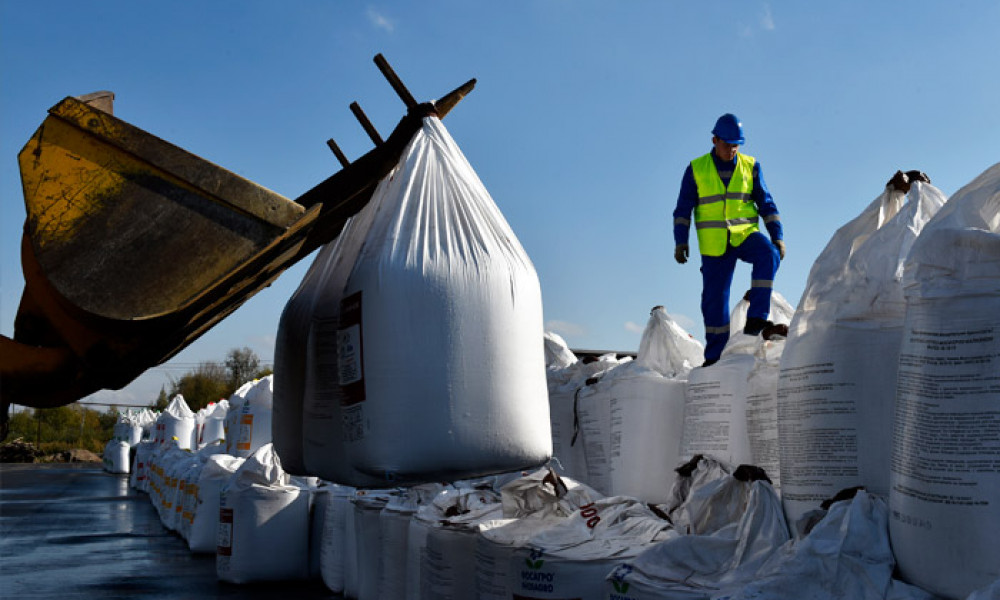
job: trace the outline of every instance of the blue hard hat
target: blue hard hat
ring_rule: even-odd
[[[736,116],[730,113],[726,113],[718,119],[712,132],[712,134],[729,144],[743,144],[745,141],[742,124]]]

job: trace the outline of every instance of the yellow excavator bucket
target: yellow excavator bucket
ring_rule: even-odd
[[[35,259],[54,289],[77,308],[97,316],[123,320],[146,319],[182,309],[213,283],[259,252],[305,214],[305,207],[183,150],[76,99],[67,98],[55,106],[18,156],[27,214],[25,228]]]
[[[473,79],[434,103],[416,104],[380,55],[376,62],[409,108],[390,136],[383,142],[355,105],[351,105],[377,146],[352,164],[329,142],[345,167],[293,201],[230,172],[113,116],[106,94],[90,102],[68,97],[54,106],[18,156],[27,215],[22,242],[22,267],[26,283],[16,318],[13,340],[0,335],[0,399],[5,407],[11,403],[40,407],[67,404],[97,390],[122,388],[147,369],[170,358],[265,287],[290,266],[339,234],[347,219],[366,205],[379,181],[390,171],[427,114],[443,116],[476,84]]]

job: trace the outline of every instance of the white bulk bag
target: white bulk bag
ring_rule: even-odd
[[[525,546],[534,535],[565,518],[561,516],[539,514],[518,518],[508,518],[485,521],[479,524],[475,550],[475,581],[476,599],[481,600],[507,600],[512,597],[510,585],[512,564],[511,559],[516,550]]]
[[[666,520],[659,518],[641,503],[631,498],[619,496],[601,499],[546,527],[531,537],[527,544],[512,553],[508,569],[508,584],[512,597],[531,600],[575,598],[583,600],[603,600],[605,580],[615,565],[638,554],[651,545],[677,535]]]
[[[228,409],[228,400],[224,399],[217,403],[210,404],[206,409],[199,435],[198,444],[198,448],[200,449],[220,441],[225,442],[225,426]]]
[[[408,538],[411,519],[420,506],[429,504],[445,487],[441,484],[423,484],[408,489],[404,492],[392,496],[381,512],[379,518],[380,535],[382,540],[380,558],[378,597],[401,599],[405,597],[407,592],[408,546]]]
[[[747,379],[746,417],[751,456],[750,463],[763,469],[768,475],[775,490],[780,491],[780,448],[778,432],[778,404],[777,391],[780,362],[784,349],[786,340],[782,337],[777,337],[770,340],[763,340],[757,347],[754,354],[755,364]]]
[[[133,413],[124,413],[119,415],[118,419],[113,428],[113,437],[115,440],[126,441],[131,447],[141,442],[143,429],[142,426],[138,421],[138,415]]]
[[[221,440],[213,444],[207,445],[197,452],[189,468],[182,474],[183,482],[183,494],[180,502],[181,506],[180,519],[178,530],[182,536],[188,543],[189,547],[196,514],[198,510],[198,498],[199,488],[198,484],[205,466],[213,456],[219,455],[229,458],[225,453],[224,445]],[[214,513],[216,520],[218,515],[218,495],[216,494]],[[209,529],[208,535],[213,535],[217,521]],[[214,543],[213,543],[210,551],[214,551]]]
[[[196,503],[192,500],[197,489],[197,480],[204,465],[204,458],[196,455],[197,460],[190,462],[186,468],[181,471],[178,477],[178,490],[175,500],[175,529],[186,542],[190,536],[190,530],[194,515],[193,509]]]
[[[240,420],[241,410],[246,401],[246,396],[256,384],[256,381],[248,381],[241,385],[228,399],[228,407],[225,419],[225,426],[224,437],[226,444],[226,452],[232,455],[237,455],[237,440],[240,430]]]
[[[165,471],[168,482],[165,493],[164,510],[162,517],[164,524],[168,529],[179,532],[181,528],[181,518],[183,510],[183,502],[186,490],[185,474],[193,468],[200,466],[200,462],[196,456],[188,451],[183,456],[173,462]]]
[[[150,441],[145,441],[136,445],[136,451],[132,463],[130,479],[130,486],[137,490],[146,491],[146,479],[148,476],[148,461],[154,447],[154,442]]]
[[[769,343],[760,336],[750,336],[743,333],[749,302],[745,297],[733,309],[730,320],[731,335],[718,362],[708,367],[696,368],[690,372],[685,390],[684,425],[680,454],[682,461],[699,454],[708,455],[729,464],[753,464],[753,456],[747,409],[749,387],[748,381],[757,364],[755,354],[759,346]],[[795,309],[775,290],[771,298],[770,318],[774,323],[788,325]]]
[[[596,377],[620,364],[615,353],[604,355],[593,361],[578,361],[563,369],[547,369],[547,377],[554,462],[561,468],[561,474],[579,481],[585,481],[587,477],[587,467],[583,440],[580,433],[577,409],[577,401],[579,393],[589,378]]]
[[[545,360],[546,369],[550,371],[556,371],[564,369],[578,362],[577,358],[563,338],[556,333],[549,331],[544,331],[544,338]]]
[[[157,418],[157,440],[160,444],[169,443],[172,439],[176,439],[178,447],[182,449],[191,449],[195,442],[194,436],[195,428],[194,412],[188,407],[182,395],[176,394],[171,400],[167,407]]]
[[[168,529],[175,529],[173,524],[175,511],[174,504],[177,487],[177,483],[174,477],[176,470],[188,466],[193,456],[189,450],[179,448],[176,440],[170,440],[162,445],[152,461],[154,474],[151,484],[154,496],[154,507],[156,508],[162,524]]]
[[[408,554],[407,544],[410,519],[417,509],[416,505],[411,503],[404,497],[393,497],[381,512],[379,522],[382,545],[380,556],[380,578],[378,592],[379,598],[404,598],[406,594],[407,562]]]
[[[420,598],[424,600],[462,597],[475,589],[475,546],[478,524],[501,516],[502,510],[499,494],[489,490],[465,489],[446,489],[436,496],[430,504],[420,507],[412,519],[408,539],[408,559],[407,598]],[[415,574],[410,565],[417,567]]]
[[[309,329],[317,293],[317,285],[325,275],[329,264],[335,255],[342,252],[341,248],[351,229],[350,219],[336,239],[320,249],[298,287],[285,306],[279,320],[274,353],[274,371],[277,376],[273,390],[272,441],[288,473],[303,474],[308,472],[303,452],[303,420],[307,373],[307,348]]]
[[[309,573],[309,495],[290,483],[271,444],[266,444],[245,460],[221,490],[216,567],[218,579],[233,583],[306,579]]]
[[[889,491],[890,436],[905,303],[901,282],[903,260],[925,224],[946,201],[943,194],[928,183],[913,183],[904,206],[902,192],[888,188],[857,218],[838,230],[814,264],[791,325],[779,371],[778,402],[782,498],[790,523],[843,488],[864,485],[872,494],[887,495]]]
[[[509,482],[502,486],[500,490],[503,518],[520,518],[532,515],[565,517],[576,511],[580,506],[591,503],[602,497],[597,491],[570,478],[561,477],[550,468],[544,468]]]
[[[188,543],[189,549],[195,553],[215,553],[218,545],[218,534],[220,499],[222,488],[246,459],[220,453],[208,457],[199,474],[195,490],[195,504],[192,521],[189,528]]]
[[[261,379],[253,381],[251,387],[246,391],[242,404],[238,410],[238,428],[230,445],[230,454],[242,457],[248,457],[261,447],[271,443],[271,419],[274,375],[269,375]]]
[[[904,278],[907,306],[899,364],[897,403],[894,426],[890,503],[892,544],[902,578],[947,598],[962,598],[1000,578],[1000,446],[1000,214],[1000,164],[996,164],[953,195],[943,209],[927,224],[906,260]]]
[[[353,515],[352,499],[357,491],[353,488],[334,484],[325,488],[327,496],[326,511],[320,551],[320,570],[322,579],[327,588],[336,593],[342,593],[345,588],[345,571],[348,567],[346,540],[347,536],[348,514]],[[353,534],[353,517],[352,520],[352,536]]]
[[[671,319],[662,307],[655,307],[647,324],[636,360],[622,364],[604,373],[600,380],[582,389],[577,399],[577,409],[588,472],[584,482],[606,495],[628,495],[653,503],[666,501],[675,476],[674,469],[678,465],[683,422],[685,384],[688,373],[701,350],[701,345]]]
[[[573,514],[582,506],[588,505],[602,497],[596,491],[568,478],[561,478],[549,469],[543,469],[508,483],[501,488],[502,519],[487,521],[479,524],[475,551],[477,599],[506,600],[512,596],[509,587],[509,572],[511,556],[516,549],[523,546],[543,529]]]
[[[775,600],[789,598],[809,598],[867,600],[883,600],[890,588],[894,562],[888,538],[888,510],[885,501],[862,490],[852,499],[835,502],[826,514],[804,538],[788,541],[762,565],[751,582],[725,595],[729,600]]]
[[[130,470],[129,457],[131,447],[127,441],[117,440],[111,440],[106,446],[104,452],[105,467],[110,473],[117,474],[128,474]]]
[[[314,349],[337,347],[339,383],[345,390],[342,413],[344,455],[354,468],[368,475],[409,482],[450,480],[541,465],[551,457],[551,443],[546,387],[540,286],[533,265],[465,157],[436,116],[427,118],[404,152],[396,172],[371,200],[379,209],[343,292],[336,331],[313,327]]]
[[[353,501],[354,522],[357,558],[357,590],[356,597],[360,600],[377,600],[379,596],[379,585],[381,578],[381,553],[383,542],[379,516],[391,497],[391,493],[359,490]]]
[[[379,208],[377,201],[392,178],[391,174],[380,182],[369,204],[349,220],[333,245],[328,245],[318,256],[303,282],[295,302],[311,310],[304,334],[289,334],[300,340],[305,335],[305,374],[302,405],[302,461],[307,472],[328,480],[364,487],[379,487],[385,484],[385,477],[360,473],[344,458],[345,434],[343,406],[348,399],[339,382],[337,334],[344,288]],[[289,328],[296,325],[297,318],[289,323]]]
[[[643,598],[708,598],[723,590],[741,586],[752,581],[757,571],[790,537],[779,497],[767,481],[741,481],[730,475],[724,479],[715,481],[711,495],[703,499],[708,506],[715,506],[731,516],[712,531],[705,533],[679,536],[654,545],[618,568],[608,577],[608,594],[628,588],[630,595]]]

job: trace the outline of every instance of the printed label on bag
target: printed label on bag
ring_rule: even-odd
[[[233,510],[228,508],[220,508],[219,523],[217,545],[217,555],[222,556],[231,556],[232,552],[233,522]]]
[[[245,414],[240,416],[240,428],[239,437],[237,443],[237,450],[244,451],[248,451],[251,449],[253,426],[253,414]]]
[[[365,401],[363,348],[362,311],[362,292],[359,291],[341,300],[340,324],[337,333],[338,381],[344,393],[342,404],[348,406]]]
[[[344,439],[348,442],[354,442],[359,441],[365,437],[365,422],[363,406],[362,405],[345,408],[342,415],[343,421],[343,429]]]

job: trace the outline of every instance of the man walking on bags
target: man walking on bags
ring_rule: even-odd
[[[752,264],[751,285],[748,297],[750,303],[744,334],[757,335],[774,324],[767,320],[774,277],[785,252],[782,228],[777,208],[764,182],[759,163],[752,157],[738,152],[739,146],[745,142],[742,124],[735,115],[727,113],[718,119],[712,133],[713,151],[691,161],[684,173],[674,215],[675,260],[683,265],[689,257],[689,231],[693,212],[702,264],[703,287],[701,305],[706,333],[705,367],[717,362],[729,338],[730,326],[729,302],[730,288],[737,259]],[[758,217],[762,217],[770,239],[759,232]]]

